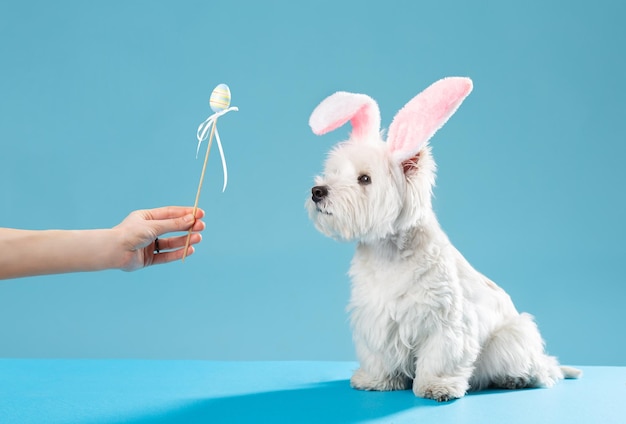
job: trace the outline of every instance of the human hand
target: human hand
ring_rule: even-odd
[[[111,230],[117,233],[117,238],[120,242],[119,250],[120,256],[117,268],[127,271],[131,271],[155,264],[160,264],[180,260],[183,256],[187,235],[183,235],[161,238],[162,235],[173,232],[192,231],[187,256],[193,254],[194,250],[193,245],[199,243],[203,237],[198,233],[206,228],[205,224],[201,219],[205,215],[203,210],[197,209],[195,219],[192,207],[171,206],[145,210],[138,210],[131,213],[118,225]],[[154,244],[158,237],[158,246]]]

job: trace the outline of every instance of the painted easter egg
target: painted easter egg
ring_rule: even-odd
[[[231,97],[231,93],[229,87],[225,84],[219,84],[213,91],[210,97],[209,104],[211,108],[214,112],[220,112],[226,109],[230,106]]]

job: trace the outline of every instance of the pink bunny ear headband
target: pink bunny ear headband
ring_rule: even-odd
[[[464,77],[448,77],[435,82],[407,103],[395,116],[389,128],[387,140],[389,150],[395,159],[400,162],[409,159],[419,152],[423,146],[446,122],[454,113],[473,88],[472,80]],[[379,136],[380,126],[380,114],[378,106],[374,100],[367,95],[344,92],[338,92],[324,99],[311,114],[309,124],[315,134],[322,135],[338,128],[350,121],[353,129],[350,138],[355,141]]]

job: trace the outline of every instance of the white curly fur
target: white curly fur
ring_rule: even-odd
[[[338,144],[328,155],[323,175],[316,177],[312,196],[305,205],[317,229],[327,236],[346,241],[358,241],[350,271],[352,290],[349,308],[355,346],[360,366],[351,379],[353,388],[365,390],[395,390],[412,388],[415,395],[442,401],[462,397],[467,391],[490,387],[513,388],[551,386],[564,377],[577,377],[581,371],[559,366],[555,358],[545,353],[543,340],[531,316],[517,311],[510,298],[500,287],[474,269],[451,243],[437,221],[431,202],[436,168],[429,145],[423,142],[411,158],[400,162],[379,133],[371,132]],[[370,181],[358,180],[365,175]]]

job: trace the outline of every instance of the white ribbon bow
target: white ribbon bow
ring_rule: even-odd
[[[231,111],[238,111],[238,107],[229,107],[208,117],[205,121],[200,124],[197,131],[197,135],[198,143],[197,147],[196,158],[198,157],[198,154],[201,143],[207,138],[212,125],[215,125],[217,118]],[[224,180],[223,191],[224,192],[227,185],[228,175],[226,162],[219,134],[216,125],[215,127],[214,134],[217,142],[223,167]]]

